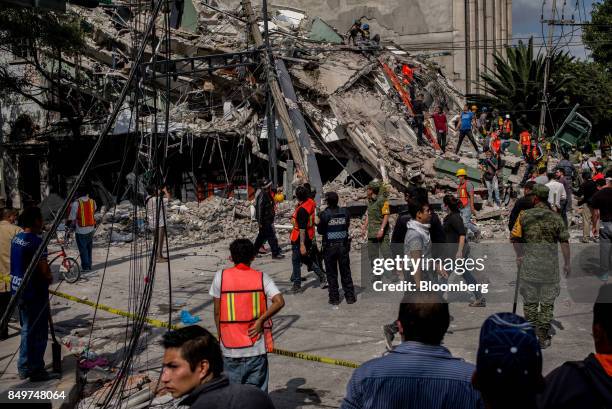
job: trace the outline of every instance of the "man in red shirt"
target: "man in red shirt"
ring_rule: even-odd
[[[446,147],[446,138],[448,129],[447,122],[447,118],[441,106],[438,106],[436,112],[432,115],[436,131],[438,144],[444,154]]]

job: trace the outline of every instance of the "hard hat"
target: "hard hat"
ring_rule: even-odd
[[[483,107],[482,110],[483,112],[487,112],[488,111],[487,107]]]
[[[477,106],[476,105],[472,105],[471,109],[473,110],[477,110]]]
[[[456,175],[457,177],[462,176],[466,176],[467,174],[466,170],[463,168],[461,168],[456,171]]]
[[[505,118],[508,119],[510,119],[510,115],[508,114],[506,114]]]
[[[279,192],[274,195],[274,200],[276,203],[280,203],[284,201],[285,198],[283,193]]]
[[[369,30],[369,24],[365,23],[366,24],[363,24],[362,28],[365,30]]]

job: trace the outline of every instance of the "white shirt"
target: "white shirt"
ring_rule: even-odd
[[[89,226],[83,227],[79,226],[76,221],[78,212],[79,201],[87,201],[90,199],[88,195],[85,195],[76,200],[72,203],[71,208],[69,215],[69,220],[72,221],[75,228],[75,232],[78,234],[88,234],[95,231],[95,226]],[[94,202],[94,213],[97,208],[95,201]]]
[[[158,210],[158,203],[157,205],[158,196],[149,196],[146,200],[146,209],[148,224],[150,229],[154,230],[156,227],[156,218]],[[160,214],[159,227],[165,227],[165,220],[168,216],[168,208],[167,210],[168,199],[164,197],[162,203],[164,207],[163,209],[159,209]]]
[[[559,208],[561,207],[560,204],[561,201],[566,199],[566,194],[564,186],[559,182],[555,180],[550,180],[546,185],[549,189],[549,194],[548,201],[550,205]]]
[[[252,357],[266,354],[265,344],[263,335],[262,334],[252,347],[233,349],[224,347],[222,342],[220,342],[223,355],[231,358]],[[267,307],[270,307],[272,298],[281,293],[272,279],[265,273],[262,273],[263,277],[264,292],[267,300]],[[221,275],[222,271],[217,271],[210,288],[209,293],[213,298],[221,298]]]

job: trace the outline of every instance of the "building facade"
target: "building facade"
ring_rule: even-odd
[[[348,30],[354,20],[359,18],[368,23],[372,34],[379,33],[383,40],[392,40],[414,54],[433,54],[432,58],[440,64],[444,72],[463,93],[478,93],[480,84],[480,74],[493,67],[493,52],[503,52],[505,46],[512,43],[512,0],[387,0],[381,1],[361,0],[282,0],[273,5],[280,8],[284,5],[305,10],[311,17],[318,16],[337,28],[340,32]]]

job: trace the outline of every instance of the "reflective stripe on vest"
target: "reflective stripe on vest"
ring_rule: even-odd
[[[314,237],[314,232],[316,203],[311,199],[309,198],[301,204],[297,206],[291,219],[293,228],[291,232],[290,237],[291,242],[296,242],[299,238],[299,227],[297,221],[297,215],[300,208],[304,208],[307,212],[309,216],[306,231],[308,237],[311,241]]]
[[[95,220],[94,218],[95,208],[94,202],[91,198],[86,201],[79,200],[78,199],[77,219],[77,223],[79,227],[88,227],[95,226]]]
[[[462,204],[463,207],[467,207],[468,203],[467,181],[464,181],[463,183],[459,185],[457,190],[459,199]]]
[[[259,334],[254,337],[248,336],[248,328],[267,311],[267,301],[265,295],[263,281],[263,273],[252,269],[246,265],[240,264],[232,268],[223,271],[221,277],[220,316],[219,320],[220,332],[220,339],[225,348],[244,348],[253,346],[259,338]],[[271,329],[271,323],[266,325]]]
[[[531,140],[530,142],[531,137],[529,133],[525,131],[520,134],[520,139],[521,145],[530,145]]]
[[[499,153],[500,152],[501,144],[501,140],[497,137],[491,140],[491,145],[492,149],[495,153]]]

